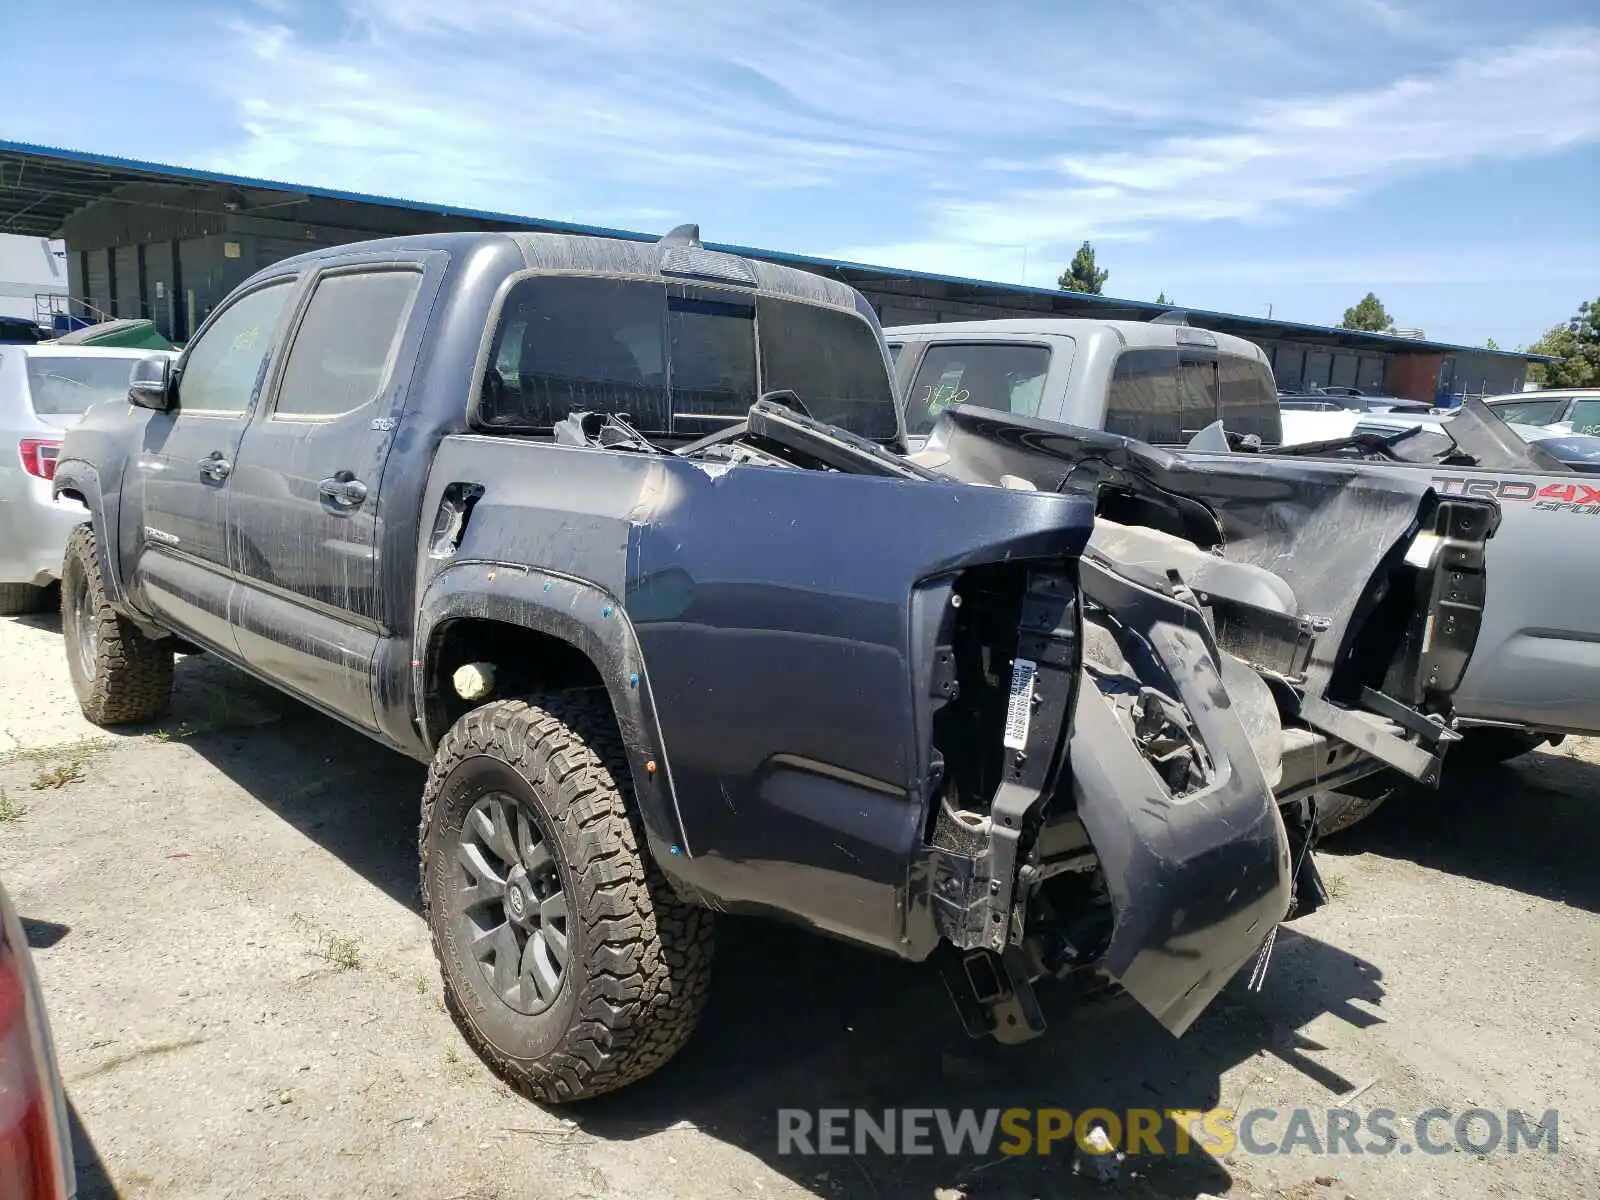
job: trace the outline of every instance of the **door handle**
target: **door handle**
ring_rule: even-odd
[[[227,478],[231,471],[231,463],[217,451],[211,455],[200,460],[198,465],[201,474],[211,479],[219,481]]]
[[[318,485],[320,493],[339,507],[354,508],[362,504],[368,496],[368,490],[365,484],[357,479],[334,476],[320,480]]]

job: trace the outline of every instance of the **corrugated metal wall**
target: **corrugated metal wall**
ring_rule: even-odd
[[[139,294],[138,246],[119,246],[114,252],[116,292],[114,316],[122,318],[137,318],[143,316],[142,298]]]
[[[84,296],[92,312],[110,313],[111,308],[109,263],[108,250],[94,250],[87,253],[87,276]]]
[[[145,246],[146,301],[149,307],[148,314],[162,334],[170,339],[177,340],[177,299],[174,293],[174,262],[171,242],[156,242]]]

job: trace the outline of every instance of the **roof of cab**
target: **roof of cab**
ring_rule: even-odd
[[[367,240],[319,249],[279,261],[261,273],[288,273],[310,265],[378,252],[442,250],[460,255],[508,239],[517,246],[530,269],[638,276],[663,276],[663,266],[676,254],[683,269],[663,277],[707,284],[730,284],[851,311],[872,311],[851,285],[790,267],[709,249],[697,244],[676,244],[567,233],[507,231],[446,233]]]
[[[1094,337],[1117,338],[1127,347],[1164,347],[1178,344],[1177,330],[1191,327],[1174,323],[1072,318],[1012,318],[1008,319],[947,322],[892,327],[885,330],[885,339],[891,342],[904,338],[923,340],[967,340],[990,337],[1006,340],[1029,336],[1061,335],[1086,340]],[[1265,355],[1259,346],[1247,339],[1216,331],[1195,329],[1197,336],[1213,340],[1218,349],[1230,354],[1256,358]]]

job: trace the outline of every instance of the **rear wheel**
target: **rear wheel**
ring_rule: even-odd
[[[445,1001],[464,1037],[498,1074],[537,1100],[557,1104],[609,1092],[641,1079],[667,1062],[689,1038],[710,986],[712,915],[677,898],[644,849],[644,838],[630,814],[630,774],[610,709],[598,699],[572,693],[486,704],[461,718],[439,745],[424,796],[421,835],[423,905],[444,979]]]
[[[1318,837],[1326,837],[1342,832],[1370,816],[1393,794],[1393,790],[1383,790],[1372,796],[1360,796],[1342,792],[1319,793],[1316,797],[1316,814]]]
[[[71,682],[84,716],[94,724],[106,726],[152,720],[164,714],[169,706],[173,683],[174,662],[171,642],[151,639],[109,605],[100,574],[92,526],[80,525],[69,538],[63,566],[61,598],[63,634]]]
[[[0,583],[0,615],[21,615],[42,611],[46,606],[50,591],[49,587],[39,587],[24,583]]]

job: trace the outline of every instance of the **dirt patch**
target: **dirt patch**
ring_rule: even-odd
[[[423,769],[203,658],[183,659],[169,736],[109,736],[70,785],[32,790],[31,780],[84,733],[63,719],[11,725],[14,755],[0,763],[0,787],[24,811],[0,823],[0,873],[29,926],[74,1110],[84,1196],[148,1197],[887,1197],[1196,1196],[1327,1198],[1589,1196],[1600,1169],[1595,1117],[1600,1096],[1600,925],[1591,848],[1600,843],[1600,752],[1580,742],[1450,784],[1436,799],[1392,803],[1323,854],[1340,894],[1326,909],[1282,932],[1259,993],[1236,981],[1184,1039],[1174,1040],[1125,999],[1044,994],[1050,1034],[1015,1049],[966,1041],[931,973],[766,923],[722,922],[713,998],[696,1039],[665,1072],[626,1092],[569,1110],[543,1110],[509,1093],[469,1052],[446,1016],[416,897],[415,829]],[[1430,1108],[1559,1111],[1559,1153],[1281,1156],[1187,1154],[1127,1161],[1110,1184],[1073,1173],[1070,1155],[794,1157],[778,1154],[779,1108],[1277,1108],[1284,1118],[1258,1126],[1260,1140],[1277,1140],[1296,1106],[1321,1114],[1347,1097],[1355,1109],[1392,1108],[1405,1122]],[[58,641],[36,627],[0,621],[0,663],[51,690],[65,685]]]

